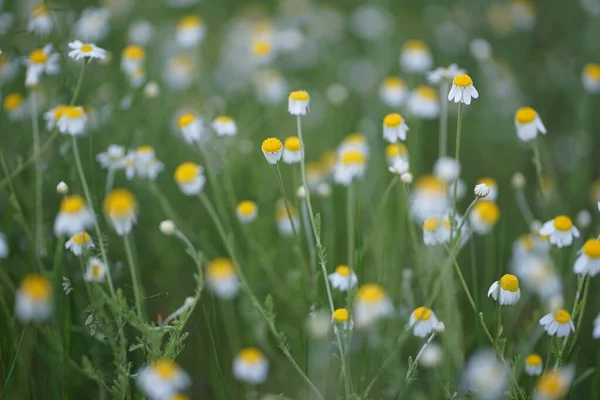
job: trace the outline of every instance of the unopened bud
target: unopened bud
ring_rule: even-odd
[[[160,223],[159,228],[162,234],[166,236],[171,236],[175,233],[176,227],[173,221],[169,220],[165,220]]]
[[[474,191],[475,196],[479,198],[483,198],[487,197],[489,193],[489,189],[487,185],[482,183],[475,186]]]
[[[408,172],[406,172],[400,175],[400,177],[401,181],[405,184],[411,184],[413,180],[413,176],[412,173]]]
[[[156,98],[159,96],[160,92],[160,88],[158,84],[154,81],[150,81],[145,85],[144,90],[144,95],[148,98]]]
[[[299,186],[296,192],[296,193],[298,197],[302,199],[306,198],[306,190],[304,186]]]
[[[62,195],[66,195],[68,193],[69,189],[68,185],[63,181],[59,182],[56,188],[57,192]]]
[[[521,190],[525,187],[526,183],[526,180],[524,175],[520,172],[517,172],[512,176],[511,180],[511,184],[514,190]]]

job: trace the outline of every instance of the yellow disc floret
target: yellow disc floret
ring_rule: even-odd
[[[137,206],[136,198],[132,192],[126,189],[115,189],[106,196],[103,204],[105,213],[109,216],[117,218],[126,217],[130,217],[136,212]]]
[[[42,49],[38,49],[31,52],[30,55],[29,59],[31,63],[36,64],[45,64],[48,60],[48,56]]]
[[[236,275],[233,261],[227,258],[215,258],[209,262],[206,268],[206,272],[207,278],[213,280],[217,280],[226,278],[230,278]]]
[[[364,164],[365,160],[364,155],[362,152],[355,150],[351,150],[343,153],[341,157],[341,161],[344,165],[359,164]]]
[[[72,240],[76,243],[80,245],[82,245],[87,243],[90,241],[90,237],[88,233],[84,231],[82,232],[76,233],[76,234],[72,236]]]
[[[481,220],[487,224],[492,225],[496,224],[498,222],[500,215],[500,210],[497,204],[494,202],[486,200],[480,200],[474,205],[475,209],[474,210],[478,215]]]
[[[526,364],[530,366],[538,366],[542,364],[542,359],[540,355],[533,353],[531,354],[529,354],[526,358]]]
[[[182,128],[187,126],[194,122],[196,120],[196,116],[190,113],[184,113],[178,117],[178,121],[177,121],[179,128]]]
[[[416,186],[417,190],[422,191],[428,194],[439,195],[445,195],[447,188],[446,183],[439,178],[433,175],[422,175],[416,182]]]
[[[231,123],[233,120],[230,116],[226,115],[220,115],[215,118],[215,119],[218,123],[225,124]]]
[[[181,28],[195,28],[199,26],[203,23],[203,21],[201,17],[196,15],[192,15],[181,18],[179,21],[177,25]]]
[[[346,265],[338,265],[336,269],[336,274],[343,276],[349,276],[351,272],[350,268]]]
[[[570,313],[563,309],[559,309],[561,310],[554,311],[553,315],[556,322],[560,324],[565,324],[569,322],[570,320]]]
[[[289,97],[291,100],[302,101],[308,101],[310,97],[307,91],[295,91],[290,93]]]
[[[279,139],[271,137],[264,140],[261,147],[264,152],[269,153],[276,153],[282,149],[283,145],[281,141]]]
[[[430,309],[426,307],[422,306],[414,310],[413,313],[414,318],[421,321],[426,321],[430,319],[432,315],[432,313]]]
[[[420,40],[409,40],[403,46],[404,50],[411,51],[429,51],[429,48],[426,43]]]
[[[392,158],[400,156],[403,156],[407,154],[407,148],[405,144],[401,143],[391,143],[393,144],[388,144],[386,147],[386,157],[388,158]]]
[[[171,360],[167,359],[160,359],[153,363],[152,367],[157,374],[161,379],[168,380],[172,379],[176,374],[178,372],[179,368],[175,362]]]
[[[431,87],[429,86],[421,85],[416,88],[416,92],[418,96],[429,101],[436,101],[437,99],[437,94],[435,90]]]
[[[80,47],[80,51],[84,53],[88,53],[93,51],[93,46],[90,44],[84,44]]]
[[[174,178],[177,183],[188,183],[192,181],[198,177],[199,168],[198,165],[192,162],[186,162],[179,165],[176,169],[174,174]]]
[[[455,83],[453,84],[462,88],[465,88],[473,84],[473,82],[470,76],[465,74],[460,74],[455,77],[453,83]]]
[[[600,258],[600,240],[594,239],[588,239],[585,243],[583,247],[583,253],[589,257],[592,258]]]
[[[389,88],[404,88],[406,85],[404,81],[400,78],[395,76],[391,76],[391,77],[386,78],[383,83],[383,86]]]
[[[558,371],[550,371],[543,374],[538,383],[536,389],[537,394],[545,397],[542,398],[558,399],[565,394],[567,387],[566,383]]]
[[[255,214],[257,210],[257,206],[255,202],[246,200],[239,203],[237,207],[237,211],[242,215],[245,216],[249,216]]]
[[[440,221],[439,218],[433,217],[426,219],[424,223],[423,224],[423,228],[427,231],[432,232],[438,229],[440,225]]]
[[[518,278],[514,275],[510,274],[506,274],[500,279],[499,284],[500,286],[503,290],[511,292],[517,292],[519,289],[519,283]]]
[[[518,123],[523,124],[527,124],[531,123],[536,119],[537,115],[537,114],[533,108],[529,107],[520,107],[515,114],[515,119]]]
[[[5,110],[9,112],[11,112],[19,108],[23,101],[23,96],[19,93],[11,93],[5,97],[3,104]]]
[[[335,310],[332,316],[333,316],[334,321],[339,323],[343,323],[347,322],[349,318],[349,314],[347,309],[345,308],[342,308]]]
[[[401,115],[397,113],[393,113],[386,115],[383,122],[386,127],[396,127],[401,125],[403,121],[403,119]]]
[[[60,208],[60,212],[67,213],[77,213],[83,210],[85,206],[85,200],[79,195],[69,195],[64,198],[61,202]]]
[[[293,136],[286,138],[284,144],[285,149],[289,151],[296,152],[300,150],[300,141],[298,137],[296,136]]]
[[[136,45],[128,45],[123,51],[123,55],[124,57],[129,59],[138,61],[143,59],[145,56],[145,50],[143,47]]]
[[[271,42],[270,42],[266,40],[258,40],[253,43],[252,50],[255,55],[266,55],[270,53],[272,47]]]
[[[50,297],[52,293],[52,288],[50,282],[44,277],[40,275],[36,274],[28,274],[22,281],[19,289],[31,299],[35,301],[47,301]]]
[[[554,221],[553,223],[555,228],[560,231],[565,232],[571,230],[571,229],[573,225],[572,221],[569,217],[562,215],[555,217]]]
[[[360,288],[357,295],[358,299],[365,302],[370,303],[378,302],[382,300],[387,296],[383,288],[376,284],[370,283],[362,286]]]
[[[254,364],[258,363],[262,361],[264,357],[263,353],[258,349],[250,347],[248,348],[244,348],[244,349],[240,351],[239,355],[240,359],[244,361],[245,363]]]
[[[596,63],[589,63],[585,65],[584,70],[585,75],[592,79],[596,80],[600,80],[600,64]]]
[[[65,116],[70,119],[75,119],[83,117],[84,111],[82,107],[74,106],[66,106],[62,111],[64,116]]]

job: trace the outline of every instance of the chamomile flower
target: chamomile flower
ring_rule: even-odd
[[[400,142],[395,142],[397,143],[392,143],[387,145],[385,151],[386,159],[388,166],[392,166],[399,161],[404,161],[408,163],[408,150],[405,144]]]
[[[188,144],[199,141],[201,139],[204,129],[203,121],[195,115],[191,113],[182,113],[177,119],[177,124],[183,135],[184,139]]]
[[[86,230],[86,228],[90,227],[94,224],[95,218],[93,211],[87,206],[83,197],[76,195],[68,195],[63,198],[60,205],[60,209],[54,224],[54,233],[57,235],[65,235],[70,236]]]
[[[81,16],[74,25],[74,36],[86,41],[99,42],[103,40],[108,34],[110,30],[109,18],[111,14],[109,9],[103,8],[88,8],[82,11]]]
[[[461,170],[461,165],[455,158],[446,156],[442,156],[436,160],[433,169],[435,175],[442,180],[449,183],[459,178]]]
[[[4,233],[0,232],[0,259],[4,259],[8,257],[9,253],[9,247]]]
[[[582,73],[582,81],[584,89],[589,93],[593,93],[592,94],[600,92],[600,64],[596,63],[589,63],[584,66]]]
[[[84,134],[87,121],[88,121],[88,117],[82,106],[67,106],[62,109],[60,118],[57,123],[58,129],[62,134],[67,134],[73,136],[80,136]]]
[[[386,115],[383,121],[383,136],[388,142],[393,143],[399,140],[406,141],[406,134],[409,129],[401,115],[397,113],[392,113],[387,115]]]
[[[600,240],[596,239],[588,239],[583,246],[574,264],[573,269],[576,274],[583,275],[588,275],[593,277],[600,272]]]
[[[100,153],[96,156],[96,160],[101,164],[102,168],[115,170],[119,169],[124,168],[125,148],[119,145],[109,145],[106,152]]]
[[[190,87],[194,80],[194,74],[197,70],[194,58],[189,55],[190,54],[178,54],[167,59],[163,75],[163,79],[169,87],[175,90],[183,90]]]
[[[142,19],[134,21],[130,24],[127,33],[128,41],[134,44],[142,46],[146,46],[152,39],[155,33],[155,29],[153,25],[149,21]]]
[[[129,45],[122,51],[121,70],[126,73],[130,74],[134,73],[138,68],[142,67],[145,60],[145,50],[143,47],[136,45]]]
[[[456,103],[460,102],[467,105],[471,104],[471,99],[477,99],[479,95],[476,89],[470,76],[465,74],[461,74],[456,76],[453,81],[453,84],[448,95],[448,100]]]
[[[130,233],[137,221],[138,203],[133,193],[126,189],[113,189],[105,198],[103,204],[104,213],[106,217],[119,236],[124,236]]]
[[[575,332],[575,327],[573,322],[572,322],[570,313],[563,309],[559,309],[548,314],[541,318],[539,322],[544,328],[544,329],[550,336],[565,337],[569,335],[571,331]]]
[[[533,353],[528,355],[525,359],[525,371],[527,375],[532,376],[540,376],[543,371],[543,361],[541,356],[537,354]]]
[[[379,94],[381,99],[383,103],[392,108],[396,108],[402,105],[406,99],[408,94],[408,90],[405,81],[398,77],[392,76],[385,79],[381,86],[379,90]]]
[[[5,97],[3,103],[3,107],[5,111],[11,120],[19,120],[26,116],[27,110],[26,103],[23,97],[20,93],[11,93]]]
[[[208,262],[205,273],[208,287],[218,298],[225,299],[231,299],[235,297],[239,291],[240,285],[239,279],[237,275],[233,261],[227,258],[215,258]]]
[[[183,48],[192,48],[199,45],[205,36],[206,32],[206,26],[202,18],[196,15],[190,15],[180,19],[177,25],[176,39],[178,44]]]
[[[299,116],[308,114],[309,109],[310,96],[307,91],[294,91],[289,94],[288,101],[288,112],[293,115]]]
[[[261,146],[261,149],[266,159],[269,164],[274,165],[281,159],[283,151],[283,144],[279,139],[271,137],[264,140]]]
[[[426,175],[419,177],[416,181],[413,196],[414,200],[411,208],[413,215],[417,220],[422,221],[433,216],[440,217],[445,214],[450,205],[448,193],[448,184],[444,181],[434,175]]]
[[[478,200],[475,204],[469,216],[469,221],[474,232],[478,234],[483,235],[491,231],[500,218],[500,210],[497,204],[488,200]]]
[[[431,246],[439,244],[446,243],[449,239],[449,231],[447,235],[443,225],[446,221],[449,225],[449,221],[447,218],[443,220],[439,218],[435,217],[431,217],[426,219],[423,223],[423,241],[426,246]]]
[[[0,85],[13,79],[19,68],[19,62],[15,60],[10,59],[4,52],[0,56]]]
[[[71,251],[74,255],[78,256],[82,254],[84,251],[95,247],[93,242],[90,236],[86,231],[82,231],[71,236],[71,238],[66,242],[65,247],[66,249]]]
[[[237,126],[234,120],[230,116],[226,115],[219,115],[213,120],[212,124],[212,128],[214,129],[218,136],[233,136],[237,134]]]
[[[267,379],[269,368],[269,363],[265,356],[258,348],[249,347],[241,350],[233,361],[233,371],[234,377],[238,380],[249,384],[256,385],[263,383]]]
[[[153,180],[155,180],[160,172],[164,169],[164,164],[156,158],[154,148],[148,145],[144,145],[137,148],[133,154],[135,171],[138,177]]]
[[[339,146],[337,150],[337,155],[329,154],[327,160],[324,160],[323,165],[328,166],[335,167],[336,162],[339,161],[339,156],[349,151],[357,151],[361,153],[366,157],[369,153],[369,149],[368,142],[366,136],[362,133],[355,132],[347,135]]]
[[[365,162],[366,162],[364,154],[362,152],[354,150],[343,152],[336,164],[333,177],[335,182],[340,185],[349,186],[352,181],[363,176],[366,168]]]
[[[167,399],[177,393],[186,389],[190,386],[191,382],[190,378],[186,372],[182,370],[180,366],[170,359],[160,359],[153,362],[149,365],[143,368],[137,375],[137,386],[152,400],[160,400]]]
[[[486,198],[489,194],[490,191],[487,185],[483,183],[481,183],[474,186],[474,195],[478,198]]]
[[[49,35],[52,30],[54,26],[54,22],[50,11],[44,3],[40,3],[33,7],[30,13],[30,18],[27,26],[27,30],[41,36],[45,37]]]
[[[59,104],[44,113],[44,118],[46,122],[46,130],[50,131],[54,130],[57,125],[59,120],[63,116],[64,112],[69,106],[63,104]]]
[[[266,104],[277,104],[283,100],[288,92],[288,87],[287,83],[281,74],[275,70],[268,69],[258,72],[253,79],[254,86],[259,100]]]
[[[332,315],[332,321],[334,325],[334,329],[336,333],[340,327],[343,331],[352,330],[353,326],[353,322],[347,309],[345,308],[339,308],[334,311]]]
[[[572,220],[568,217],[563,215],[559,215],[552,220],[545,222],[539,232],[542,236],[549,236],[549,242],[555,245],[559,248],[569,246],[572,244],[574,236],[577,239],[580,235],[579,230],[573,225]]]
[[[84,277],[84,280],[88,282],[95,282],[100,283],[105,281],[106,273],[106,266],[98,257],[93,257],[88,260],[86,270]]]
[[[423,119],[435,119],[439,115],[440,109],[437,92],[431,87],[422,85],[413,90],[410,95],[407,102],[408,109],[410,114]]]
[[[355,273],[346,265],[338,265],[334,273],[327,275],[332,287],[341,291],[346,291],[355,287],[358,283],[358,279]]]
[[[558,400],[562,398],[566,395],[571,385],[574,375],[574,371],[571,365],[563,368],[550,370],[542,375],[536,384],[534,392],[533,400]]]
[[[361,285],[355,299],[353,310],[353,318],[358,328],[365,328],[370,326],[379,320],[388,316],[393,312],[393,306],[385,290],[379,285],[372,283]]]
[[[459,68],[457,64],[450,64],[447,68],[439,67],[431,71],[427,75],[427,79],[430,84],[435,85],[439,84],[443,81],[451,82],[458,75],[467,73],[466,71],[460,68]]]
[[[513,305],[517,303],[520,297],[519,279],[515,275],[509,274],[504,274],[500,280],[493,283],[488,291],[488,297],[492,297],[493,299],[498,301],[500,305]]]
[[[256,63],[261,65],[269,63],[273,59],[274,55],[274,49],[271,40],[257,39],[252,44],[251,48],[251,52],[253,59]]]
[[[179,165],[174,172],[174,178],[180,189],[185,195],[190,196],[198,195],[203,189],[206,182],[206,179],[203,174],[203,167],[192,162],[186,162]]]
[[[246,200],[238,203],[236,210],[236,215],[239,222],[244,224],[253,222],[256,218],[258,213],[258,207],[256,203],[252,201]]]
[[[106,50],[98,47],[92,43],[84,43],[79,40],[76,40],[68,44],[69,48],[72,49],[68,54],[69,57],[75,60],[90,59],[104,59],[106,56]]]
[[[289,215],[282,198],[276,205],[276,223],[279,234],[284,237],[288,237],[292,236],[294,232],[294,228],[298,231],[300,228],[300,222],[297,210],[290,204],[288,205],[290,214],[290,217]]]
[[[283,156],[283,162],[287,164],[293,164],[301,162],[302,155],[300,139],[296,136],[292,136],[285,139],[284,143]]]
[[[406,72],[413,73],[424,73],[432,68],[433,64],[433,59],[429,47],[423,41],[417,40],[409,40],[404,45],[399,59],[400,65]]]
[[[52,53],[52,45],[48,44],[41,49],[37,49],[31,52],[25,63],[27,67],[26,72],[26,78],[25,82],[26,86],[31,87],[38,85],[42,74],[54,75],[58,73],[60,69],[59,64],[60,55],[56,53]]]
[[[500,399],[504,397],[504,391],[508,382],[509,372],[505,366],[495,355],[492,351],[486,349],[477,351],[468,361],[462,375],[462,384],[466,392],[476,395],[474,397],[481,400],[489,400]]]
[[[415,309],[411,314],[407,328],[412,328],[414,336],[423,338],[429,335],[433,330],[439,323],[439,321],[433,311],[426,307],[422,306]]]
[[[592,337],[595,339],[600,339],[600,313],[593,321],[593,326]]]
[[[28,274],[21,282],[16,292],[15,305],[15,316],[21,323],[40,322],[48,320],[51,316],[53,307],[52,300],[52,286],[49,280],[42,276],[37,274]]]
[[[539,116],[533,108],[529,107],[520,107],[515,114],[515,125],[519,139],[525,142],[535,139],[539,133],[546,134],[546,129]]]
[[[435,342],[432,342],[424,348],[420,358],[418,359],[420,366],[427,368],[435,368],[440,364],[443,359],[444,354],[441,346]]]
[[[496,201],[498,196],[498,186],[496,180],[492,178],[488,177],[484,178],[482,178],[477,181],[475,185],[482,185],[480,184],[486,185],[488,189],[488,193],[485,197],[486,200],[492,201]]]

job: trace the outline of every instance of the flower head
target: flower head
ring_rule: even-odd
[[[15,314],[18,320],[22,323],[36,322],[48,320],[52,313],[52,286],[49,280],[42,276],[37,274],[29,274],[22,280],[16,293],[15,306]]]
[[[98,47],[92,43],[84,43],[79,40],[76,40],[68,44],[69,48],[72,49],[68,54],[69,57],[75,60],[90,59],[98,59],[103,60],[106,56],[106,50]]]
[[[300,139],[296,136],[290,136],[285,139],[284,144],[283,155],[283,159],[284,163],[288,164],[292,164],[301,162],[302,157],[302,153]]]
[[[234,120],[230,116],[226,115],[219,115],[213,120],[212,125],[213,129],[214,129],[218,136],[233,136],[237,134],[237,126]]]
[[[401,115],[397,113],[392,113],[387,115],[386,115],[383,121],[383,136],[388,142],[395,143],[398,139],[403,141],[406,140],[406,134],[409,129]]]
[[[570,366],[552,370],[545,373],[540,377],[536,384],[533,400],[559,400],[567,393],[574,377],[574,369]]]
[[[433,60],[429,47],[423,41],[417,40],[408,40],[404,45],[399,59],[400,65],[406,72],[413,73],[424,73],[432,68]]]
[[[529,107],[520,107],[515,114],[515,125],[518,137],[523,141],[527,142],[536,138],[538,133],[546,134],[546,129],[539,116],[533,108]]]
[[[176,39],[178,44],[183,48],[192,48],[199,45],[205,36],[206,34],[206,26],[202,18],[197,15],[189,15],[180,19],[177,25]]]
[[[199,194],[203,189],[206,182],[203,172],[203,167],[192,162],[186,162],[179,165],[174,172],[174,178],[180,189],[186,196],[194,196]]]
[[[569,312],[563,309],[559,309],[548,314],[541,318],[539,322],[544,328],[544,329],[550,336],[565,337],[569,335],[571,331],[575,332],[575,327],[571,319],[571,316]]]
[[[86,230],[94,224],[95,218],[94,214],[91,209],[87,206],[83,197],[76,195],[69,195],[64,197],[61,202],[59,211],[54,223],[54,231],[56,235],[66,235],[71,236]]]
[[[233,361],[233,373],[236,379],[253,385],[257,385],[262,383],[267,379],[269,367],[269,363],[265,356],[258,348],[249,347],[241,350]]]
[[[61,133],[73,136],[79,136],[84,134],[87,121],[88,121],[88,117],[84,110],[84,108],[80,106],[66,106],[61,109],[58,109],[60,116],[57,123],[58,128]]]
[[[462,75],[458,75],[454,78],[452,87],[448,95],[448,100],[456,103],[460,102],[469,105],[472,98],[477,99],[479,95],[473,84],[473,82],[470,76],[465,74],[460,74]]]
[[[545,222],[539,232],[542,236],[549,236],[550,243],[555,245],[559,248],[569,246],[572,244],[574,236],[576,239],[580,234],[578,229],[573,225],[572,220],[568,217],[563,215],[559,215],[552,220]]]
[[[281,236],[287,237],[292,236],[294,232],[294,227],[297,231],[300,227],[300,223],[298,213],[295,207],[290,204],[286,208],[284,199],[280,199],[277,203],[276,208],[276,220],[277,228]],[[288,212],[288,207],[289,209],[289,215]]]
[[[237,204],[236,211],[236,215],[240,223],[248,223],[252,222],[256,219],[258,212],[258,208],[256,203],[252,201],[246,200]]]
[[[541,356],[537,354],[533,353],[528,355],[525,359],[525,372],[530,376],[538,376],[542,374],[543,368],[543,361]]]
[[[469,216],[472,229],[479,234],[486,234],[493,228],[500,218],[500,210],[497,204],[489,200],[478,200],[475,204],[472,211]]]
[[[54,21],[50,12],[47,6],[43,3],[39,3],[31,9],[29,23],[28,21],[27,30],[41,36],[45,37],[49,35],[52,30],[54,26]]]
[[[168,359],[159,359],[142,369],[137,376],[137,385],[150,399],[155,400],[166,399],[189,387],[191,381],[187,373],[181,369],[179,365],[172,360]]]
[[[184,113],[179,115],[177,119],[177,124],[183,135],[184,139],[187,143],[191,143],[199,141],[204,131],[203,121],[195,115],[191,113]]]
[[[206,273],[207,285],[216,296],[222,299],[232,299],[238,294],[240,284],[233,261],[227,258],[216,258],[209,261],[206,267]]]
[[[65,248],[71,251],[74,255],[78,256],[82,254],[85,250],[96,247],[92,241],[90,235],[86,231],[82,231],[71,236],[71,238],[65,243]]]
[[[104,282],[106,275],[107,271],[107,267],[98,257],[93,257],[88,260],[87,265],[86,272],[83,278],[88,282]]]
[[[342,154],[336,164],[334,171],[334,181],[339,184],[346,186],[349,186],[352,181],[363,176],[365,171],[365,157],[363,153],[357,150],[348,150]]]
[[[105,198],[103,204],[104,212],[106,217],[119,236],[124,236],[130,233],[134,225],[137,221],[138,203],[133,193],[126,189],[113,189]]]
[[[411,315],[408,323],[407,328],[412,328],[415,336],[423,338],[429,335],[439,323],[439,321],[433,311],[426,307],[422,306],[415,309]]]
[[[576,274],[583,275],[588,275],[593,277],[600,272],[600,240],[594,238],[586,240],[574,264],[573,269]]]
[[[41,49],[37,49],[31,52],[25,63],[27,67],[25,84],[29,87],[37,86],[42,75],[43,74],[53,75],[58,73],[60,69],[59,64],[60,55],[56,53],[52,53],[52,45],[47,45]]]
[[[124,163],[125,153],[125,147],[118,145],[110,145],[105,153],[100,153],[96,156],[96,160],[100,163],[103,168],[117,170],[125,167]]]
[[[464,69],[459,68],[457,64],[450,64],[447,68],[439,67],[431,71],[427,75],[427,79],[431,85],[436,85],[443,81],[451,81],[458,75],[467,73]]]
[[[484,185],[486,186],[488,190],[488,195],[484,196],[486,200],[492,201],[496,201],[498,196],[498,186],[496,180],[492,178],[488,177],[484,178],[482,178],[476,181],[476,188],[480,185]]]
[[[488,297],[492,297],[493,299],[498,301],[502,305],[512,305],[516,304],[520,297],[520,293],[519,282],[518,278],[514,275],[510,274],[505,274],[500,280],[493,283],[488,291]]]
[[[9,93],[4,99],[3,103],[3,107],[6,112],[11,120],[18,120],[26,115],[26,105],[23,96],[19,93]]]
[[[408,94],[408,90],[405,82],[400,77],[392,76],[385,79],[380,88],[379,92],[382,102],[388,106],[393,108],[401,106],[404,102]]]
[[[331,283],[332,287],[340,290],[341,291],[346,291],[355,287],[358,283],[358,279],[355,273],[346,265],[338,265],[334,273],[328,275],[328,278]]]
[[[283,144],[279,139],[271,137],[264,140],[262,144],[261,148],[266,159],[268,163],[273,165],[277,163],[281,159],[283,151]]]
[[[600,92],[600,64],[596,63],[589,63],[584,66],[582,73],[582,81],[584,89],[589,93],[596,93]]]
[[[288,110],[290,114],[298,116],[305,115],[308,113],[309,107],[310,97],[307,91],[295,91],[290,93],[288,100]]]
[[[354,304],[353,313],[354,320],[358,328],[365,328],[369,327],[381,319],[386,317],[393,312],[393,306],[385,290],[379,285],[372,283],[367,283],[360,287],[356,296]]]
[[[422,119],[428,119],[426,120],[434,119],[439,115],[440,109],[437,91],[435,91],[432,87],[421,85],[411,92],[407,104],[409,112],[413,115]]]

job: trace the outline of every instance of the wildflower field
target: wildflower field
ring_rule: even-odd
[[[259,400],[600,399],[600,238],[600,0],[422,0],[319,1],[315,0],[3,0],[0,9],[0,400],[41,399]]]

